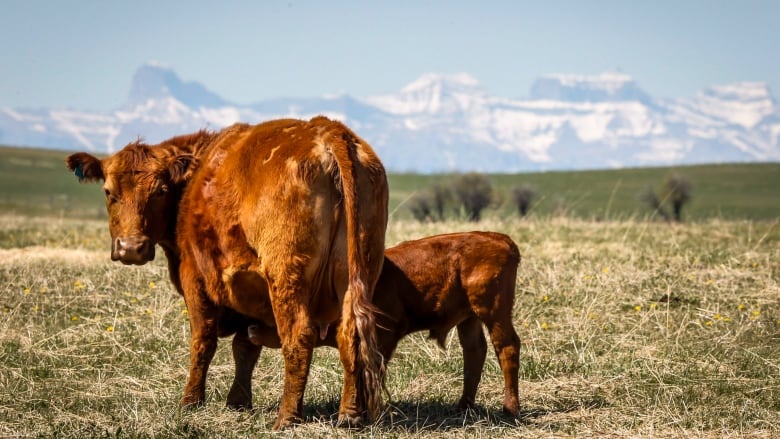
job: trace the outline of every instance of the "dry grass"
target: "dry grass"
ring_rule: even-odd
[[[282,436],[448,437],[633,436],[675,437],[780,436],[780,224],[718,221],[678,226],[632,221],[603,223],[558,219],[550,220],[424,224],[396,220],[388,227],[388,245],[425,235],[477,228],[507,232],[517,241],[524,256],[518,278],[515,322],[522,341],[521,400],[523,415],[517,420],[500,415],[503,386],[495,356],[489,353],[477,399],[478,409],[464,414],[452,409],[460,394],[462,360],[459,344],[451,333],[444,351],[420,334],[404,340],[389,367],[388,385],[393,401],[385,417],[369,429],[350,431],[334,427],[342,372],[334,349],[317,349],[305,399],[307,422]],[[254,377],[254,411],[233,412],[223,406],[233,373],[228,343],[221,343],[209,375],[207,404],[199,410],[181,412],[176,407],[187,375],[189,327],[183,301],[171,288],[163,259],[142,267],[125,267],[108,261],[108,234],[104,222],[53,220],[0,216],[0,436],[83,437],[248,437],[269,436],[282,386],[282,361],[278,351],[264,351]]]

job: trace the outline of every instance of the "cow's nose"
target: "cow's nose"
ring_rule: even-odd
[[[113,241],[111,258],[115,261],[120,261],[125,264],[130,264],[141,265],[153,259],[154,257],[154,246],[148,238],[143,236],[132,236],[128,237],[118,237]]]

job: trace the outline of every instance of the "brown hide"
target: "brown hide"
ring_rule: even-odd
[[[286,119],[255,125],[237,124],[214,134],[205,132],[175,138],[152,147],[138,142],[102,161],[81,152],[68,157],[67,164],[83,180],[104,180],[112,239],[112,258],[139,265],[154,257],[153,246],[160,243],[168,257],[171,279],[187,303],[191,330],[189,377],[181,403],[183,407],[204,402],[206,374],[219,337],[246,325],[244,318],[276,325],[285,361],[285,383],[275,429],[301,420],[303,395],[317,333],[339,321],[344,322],[335,336],[345,373],[339,419],[357,423],[366,409],[374,417],[380,408],[383,367],[376,345],[375,325],[371,302],[373,289],[382,266],[388,191],[384,168],[370,146],[341,123],[319,116],[309,121]],[[232,341],[237,362],[254,361],[255,352],[244,331]],[[248,407],[250,403],[248,386],[232,388],[227,400],[231,406]]]
[[[483,323],[487,328],[502,370],[505,384],[504,411],[516,416],[518,412],[518,383],[520,342],[512,323],[516,278],[520,257],[517,247],[509,237],[503,234],[487,232],[471,232],[439,235],[402,243],[397,246],[386,250],[384,263],[374,296],[374,303],[379,310],[377,336],[380,349],[386,359],[390,358],[400,340],[409,333],[425,330],[442,346],[448,332],[456,326],[464,357],[464,378],[463,393],[458,406],[464,409],[473,405],[485,359],[487,347],[482,328]],[[249,327],[250,341],[260,346],[279,347],[278,337],[272,327],[255,323]],[[336,346],[332,331],[318,344]],[[237,370],[244,367],[237,364]]]

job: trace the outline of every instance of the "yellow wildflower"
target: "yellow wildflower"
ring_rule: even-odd
[[[114,332],[114,326],[112,325],[110,325],[106,327],[106,331],[109,332]]]

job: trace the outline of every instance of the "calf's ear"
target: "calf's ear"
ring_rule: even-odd
[[[91,182],[103,180],[105,179],[100,159],[97,158],[87,153],[79,152],[71,155],[66,158],[66,164],[69,170],[73,171],[78,178],[80,182]]]
[[[198,161],[194,155],[190,154],[181,154],[176,156],[175,156],[169,165],[168,172],[170,179],[173,184],[178,184],[187,182],[192,176],[197,167]]]

